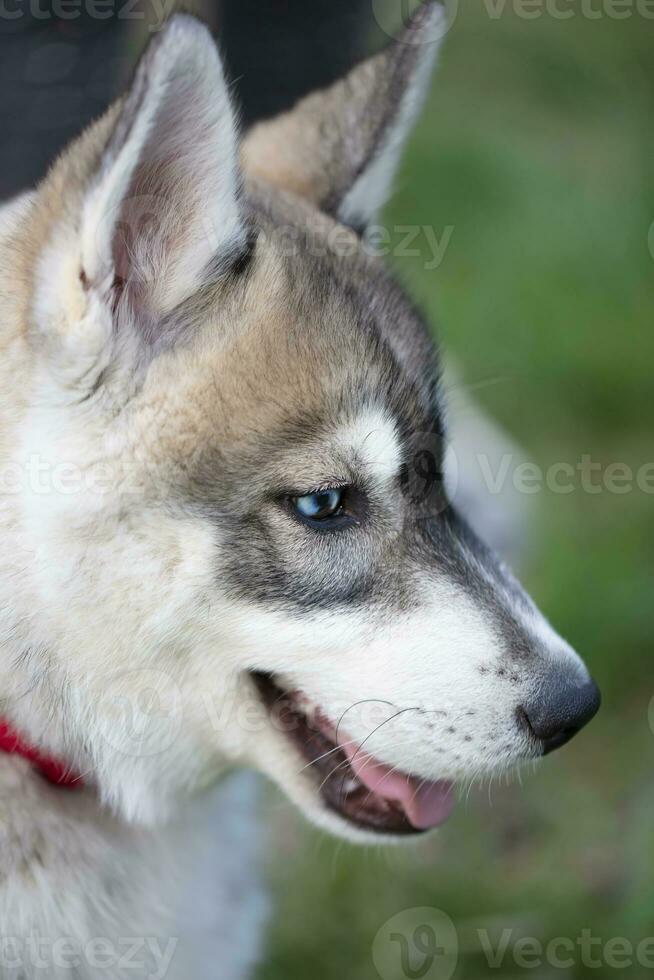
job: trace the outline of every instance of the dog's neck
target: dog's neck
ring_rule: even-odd
[[[0,719],[0,753],[16,755],[27,760],[40,775],[50,783],[64,789],[81,789],[84,785],[81,775],[72,771],[68,765],[61,759],[43,753],[23,739],[18,731],[5,720]]]

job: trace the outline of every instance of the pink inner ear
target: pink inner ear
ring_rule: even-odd
[[[230,253],[241,248],[244,234],[239,201],[238,150],[234,115],[215,44],[208,30],[190,17],[177,14],[151,42],[139,64],[132,87],[121,106],[101,162],[97,181],[91,188],[87,225],[84,230],[85,266],[91,280],[97,274],[105,286],[110,264],[113,275],[112,303],[122,311],[131,308],[156,322],[193,294],[202,283],[205,271],[218,250]]]
[[[114,308],[128,289],[132,305],[138,308],[147,303],[148,292],[156,291],[158,275],[166,271],[173,258],[175,248],[182,244],[184,214],[190,222],[198,205],[190,181],[184,200],[179,200],[179,188],[183,186],[186,172],[178,160],[155,158],[136,167],[128,193],[121,204],[119,217],[115,225],[112,245],[113,265],[115,274],[112,287]]]

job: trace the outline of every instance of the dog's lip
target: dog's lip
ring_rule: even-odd
[[[264,702],[270,710],[274,710],[276,727],[281,727],[307,761],[305,770],[316,777],[318,791],[328,808],[362,829],[382,834],[401,835],[415,835],[442,824],[451,811],[453,804],[453,786],[448,780],[429,781],[408,775],[381,763],[340,732],[338,737],[333,723],[320,711],[313,712],[310,718],[303,708],[304,698],[301,692],[284,690],[270,674],[254,672],[252,676]]]

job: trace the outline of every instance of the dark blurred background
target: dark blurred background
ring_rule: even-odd
[[[107,106],[127,80],[139,51],[173,5],[170,0],[3,0],[0,4],[0,75],[3,97],[0,106],[0,129],[3,137],[0,152],[0,199],[15,193],[36,182],[60,149]],[[174,6],[198,13],[209,23],[220,42],[239,99],[244,125],[292,105],[300,95],[333,81],[385,39],[368,0],[199,0]]]
[[[386,219],[390,225],[429,226],[449,241],[436,268],[425,251],[389,260],[430,315],[444,347],[458,358],[464,387],[517,439],[543,471],[563,462],[578,472],[585,456],[594,465],[591,490],[576,476],[569,494],[542,488],[532,499],[525,583],[562,634],[583,654],[604,692],[602,713],[577,739],[518,780],[473,786],[452,819],[434,838],[410,849],[354,850],[305,828],[288,804],[274,796],[269,808],[274,836],[270,869],[276,909],[259,980],[406,980],[408,975],[449,980],[451,961],[427,973],[403,971],[395,944],[378,931],[401,912],[399,931],[411,939],[426,907],[442,910],[455,924],[459,948],[455,979],[647,976],[654,966],[654,941],[637,953],[637,944],[654,935],[654,768],[652,630],[654,551],[653,489],[654,319],[654,4],[605,0],[474,0],[449,6],[452,22],[424,115],[410,144]],[[58,148],[105,105],[124,80],[157,17],[154,0],[139,19],[0,17],[1,188],[4,196],[37,180]],[[403,0],[224,0],[204,7],[225,53],[246,122],[289,105],[302,91],[327,83],[368,50],[382,45],[402,12]],[[519,938],[564,944],[527,968],[515,950]],[[614,463],[633,474],[628,488],[617,491],[605,478]],[[495,946],[508,936],[499,965],[490,967],[483,939]],[[583,950],[584,930],[596,941]]]

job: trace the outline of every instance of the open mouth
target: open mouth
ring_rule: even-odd
[[[274,719],[274,725],[285,733],[307,761],[306,770],[314,776],[321,797],[328,808],[353,824],[368,831],[398,835],[419,834],[443,823],[451,811],[453,803],[453,786],[448,780],[429,781],[403,773],[376,760],[341,733],[337,734],[335,726],[317,710],[308,715],[302,704],[306,702],[301,693],[283,690],[269,674],[253,672],[252,677],[264,702]]]

